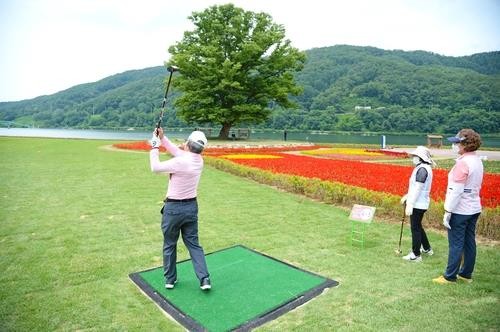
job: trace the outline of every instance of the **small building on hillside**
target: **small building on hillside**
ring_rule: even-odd
[[[355,106],[355,110],[371,110],[371,106],[361,106],[357,105],[359,106]]]

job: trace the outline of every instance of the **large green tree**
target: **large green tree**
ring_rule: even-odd
[[[290,94],[298,95],[302,89],[294,82],[294,72],[301,70],[305,61],[305,54],[292,46],[289,40],[285,39],[285,30],[283,26],[272,22],[272,17],[265,13],[256,13],[238,8],[231,4],[218,6],[212,6],[202,12],[194,12],[189,18],[194,24],[194,30],[185,32],[182,40],[169,48],[171,55],[170,63],[179,67],[182,73],[174,81],[174,85],[184,93],[175,102],[180,116],[189,122],[221,124],[220,138],[227,138],[231,127],[243,123],[260,123],[266,120],[271,112],[270,106],[279,105],[287,109],[296,105],[288,99]]]

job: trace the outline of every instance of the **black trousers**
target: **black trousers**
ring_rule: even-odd
[[[412,238],[412,250],[415,256],[420,256],[420,249],[422,245],[424,250],[428,250],[431,248],[425,231],[422,225],[422,221],[424,214],[427,210],[425,210],[414,208],[411,216],[410,217],[411,228]]]

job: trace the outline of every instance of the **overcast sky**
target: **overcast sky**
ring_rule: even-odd
[[[0,102],[25,99],[57,92],[78,84],[96,81],[108,76],[125,71],[161,65],[169,58],[168,47],[181,39],[184,31],[194,28],[187,17],[194,11],[201,11],[212,5],[227,3],[231,1],[205,0],[0,0]],[[269,13],[276,23],[283,24],[293,45],[302,50],[339,44],[370,46],[386,49],[423,50],[450,56],[458,56],[500,50],[500,0],[309,0],[305,1],[279,0],[233,0],[233,4],[246,10]]]

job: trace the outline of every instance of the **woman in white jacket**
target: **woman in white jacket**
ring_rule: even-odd
[[[449,246],[448,263],[444,274],[432,280],[436,283],[443,284],[454,283],[458,280],[471,283],[476,258],[476,246],[475,237],[477,221],[481,212],[480,192],[483,179],[483,163],[475,151],[481,146],[481,136],[472,129],[463,129],[454,137],[447,138],[453,143],[452,148],[459,156],[454,166],[448,174],[448,183],[444,207],[443,225],[447,228]],[[460,266],[462,255],[464,265]]]
[[[430,155],[430,151],[425,146],[418,146],[415,150],[409,153],[413,158],[413,162],[415,166],[409,180],[409,184],[408,193],[401,198],[401,203],[406,204],[405,209],[405,214],[410,217],[411,230],[412,236],[412,250],[403,259],[414,262],[422,262],[421,252],[432,255],[433,251],[428,240],[426,233],[422,225],[422,221],[424,214],[429,207],[430,201],[429,195],[431,188],[433,175],[431,166],[435,164]]]

